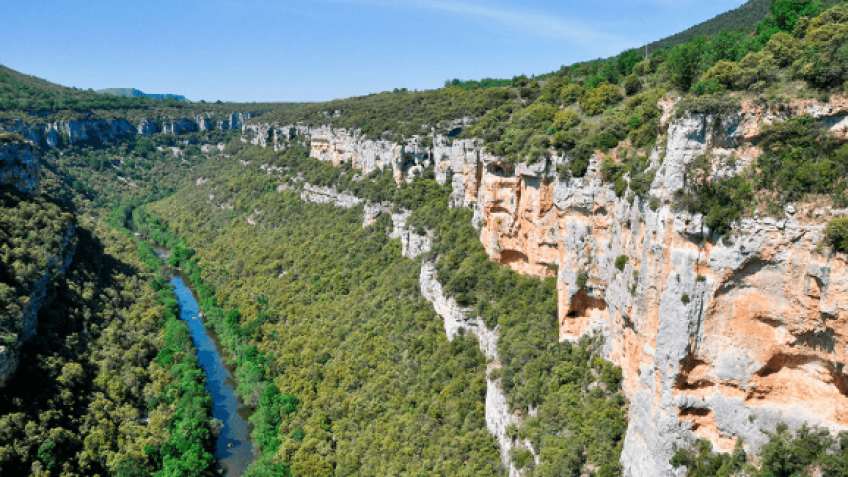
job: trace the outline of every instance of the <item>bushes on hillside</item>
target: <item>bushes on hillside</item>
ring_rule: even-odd
[[[597,115],[604,111],[608,106],[618,102],[623,98],[619,87],[607,83],[603,83],[594,88],[586,91],[580,100],[580,107],[585,113],[591,116]]]
[[[828,239],[834,248],[836,250],[843,253],[848,253],[848,218],[839,218],[830,221],[827,226],[825,232]]]

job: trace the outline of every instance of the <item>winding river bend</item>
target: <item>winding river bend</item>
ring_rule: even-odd
[[[169,282],[174,286],[180,309],[180,317],[187,325],[197,349],[199,364],[207,376],[206,388],[213,400],[212,415],[223,424],[216,443],[215,456],[227,477],[236,477],[242,475],[254,458],[254,449],[249,437],[249,410],[239,403],[235,390],[235,383],[231,370],[224,364],[221,347],[213,331],[207,330],[200,315],[198,303],[192,291],[181,276],[177,275]]]

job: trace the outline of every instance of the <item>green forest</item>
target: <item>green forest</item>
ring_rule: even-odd
[[[45,266],[45,261],[58,259],[55,248],[72,226],[74,257],[65,273],[53,271],[54,298],[39,312],[37,334],[22,347],[19,368],[0,396],[0,472],[4,475],[149,475],[170,476],[209,475],[215,464],[211,457],[212,430],[208,415],[209,400],[187,331],[175,315],[176,301],[171,292],[138,257],[136,242],[101,221],[79,220],[46,197],[22,197],[6,190],[0,192],[0,230],[20,232],[19,236],[4,237],[0,269],[16,271],[15,277],[3,277],[3,324],[7,346],[13,341],[31,283],[28,272]],[[7,279],[18,280],[20,290],[9,290]],[[18,301],[9,304],[7,296],[17,291]]]

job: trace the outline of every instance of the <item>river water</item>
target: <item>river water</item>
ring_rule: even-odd
[[[234,477],[241,476],[254,458],[254,449],[249,437],[250,426],[248,421],[249,411],[239,401],[235,392],[236,385],[231,370],[223,363],[221,346],[213,332],[205,328],[196,298],[182,276],[176,276],[169,282],[174,286],[180,309],[180,317],[187,325],[198,352],[199,364],[207,376],[206,388],[212,398],[212,416],[224,423],[217,439],[214,457],[219,461],[225,476]]]

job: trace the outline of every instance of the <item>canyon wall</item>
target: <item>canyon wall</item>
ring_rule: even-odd
[[[39,180],[38,163],[39,157],[32,144],[19,137],[0,138],[0,184],[17,190],[26,194],[37,194],[39,190]]]
[[[555,170],[568,159],[559,156],[531,165],[506,163],[486,153],[479,140],[433,137],[433,147],[420,149],[418,137],[401,146],[384,141],[363,141],[357,132],[287,125],[249,124],[244,127],[252,143],[282,149],[295,137],[310,139],[312,157],[337,164],[350,163],[364,172],[390,167],[399,182],[423,167],[435,166],[437,181],[453,185],[452,206],[474,208],[474,223],[491,258],[521,273],[537,276],[557,275],[560,337],[570,341],[590,332],[604,335],[607,357],[623,368],[624,392],[630,401],[629,423],[622,460],[627,476],[681,475],[669,462],[677,446],[707,437],[719,451],[731,451],[740,438],[748,451],[757,451],[780,421],[795,429],[805,423],[835,430],[848,429],[848,384],[842,371],[848,357],[848,267],[845,256],[822,247],[827,220],[845,211],[790,205],[780,217],[755,216],[737,222],[730,233],[720,236],[709,230],[702,217],[673,210],[672,194],[685,185],[685,166],[707,153],[714,177],[733,175],[751,165],[761,151],[755,145],[763,125],[795,115],[810,114],[835,136],[848,140],[848,99],[834,96],[829,102],[799,101],[780,111],[743,101],[739,111],[721,116],[674,112],[674,99],[663,100],[663,132],[648,161],[654,178],[644,199],[629,193],[617,198],[611,184],[603,182],[599,169],[604,155],[596,152],[584,177],[561,179]],[[455,314],[447,303],[439,313],[449,323],[475,330],[466,318],[448,319]],[[431,281],[421,279],[425,295],[438,296]]]
[[[63,146],[96,143],[100,144],[113,142],[128,136],[148,136],[159,133],[177,135],[193,132],[212,130],[241,130],[246,121],[256,116],[254,113],[244,113],[238,112],[224,115],[198,114],[190,118],[144,118],[137,120],[119,119],[65,120],[32,123],[18,119],[14,120],[0,121],[0,132],[5,131],[19,134],[39,147],[52,148]]]
[[[62,276],[71,264],[76,248],[76,230],[73,222],[69,222],[63,233],[55,255],[40,264],[35,279],[18,290],[25,294],[9,301],[9,297],[0,304],[0,333],[2,337],[0,344],[0,388],[4,387],[17,370],[21,346],[36,334],[39,311],[50,303],[53,297],[52,288],[56,280]],[[12,138],[0,145],[0,185],[11,187],[22,193],[31,195],[39,193],[39,157],[32,144],[19,138]]]

